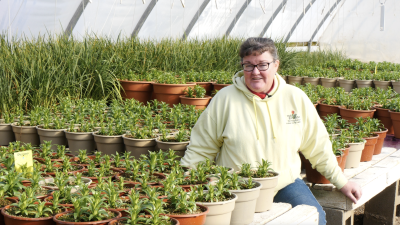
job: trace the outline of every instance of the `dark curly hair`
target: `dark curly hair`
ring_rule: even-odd
[[[241,59],[242,59],[246,56],[247,56],[251,55],[255,53],[262,54],[265,52],[269,52],[272,56],[274,60],[274,61],[279,60],[276,47],[272,39],[268,38],[255,37],[251,37],[244,41],[240,47],[239,56],[240,54]]]

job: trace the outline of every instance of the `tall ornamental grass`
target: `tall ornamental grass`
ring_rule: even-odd
[[[179,40],[165,39],[160,41],[142,40],[135,38],[115,41],[105,38],[88,37],[82,41],[77,41],[71,38],[61,36],[54,38],[47,36],[32,40],[25,38],[10,42],[3,34],[0,38],[0,111],[20,108],[26,110],[36,106],[49,106],[58,103],[59,99],[66,97],[74,99],[86,98],[101,99],[120,99],[120,86],[118,79],[131,71],[138,74],[145,74],[152,69],[163,71],[174,72],[181,74],[186,71],[225,71],[233,73],[241,69],[238,51],[243,39],[220,38],[205,40]],[[281,60],[281,68],[294,68],[297,64],[297,52],[287,50],[287,45],[279,39],[276,43]]]

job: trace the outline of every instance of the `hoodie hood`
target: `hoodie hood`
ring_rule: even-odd
[[[234,86],[238,89],[242,91],[245,96],[251,101],[253,101],[253,99],[261,100],[262,101],[267,101],[271,100],[274,96],[274,95],[279,94],[286,84],[284,80],[280,75],[276,74],[274,77],[274,86],[270,93],[269,94],[270,97],[266,97],[265,99],[262,99],[256,95],[251,92],[247,87],[245,83],[243,71],[240,71],[235,74],[233,78],[232,78]]]

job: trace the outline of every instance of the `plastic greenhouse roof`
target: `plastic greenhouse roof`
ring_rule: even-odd
[[[71,36],[80,41],[87,35],[93,35],[107,37],[113,40],[135,36],[144,39],[180,38],[199,39],[225,36],[232,37],[241,37],[260,36],[276,38],[282,38],[287,41],[299,43],[317,41],[323,46],[334,47],[352,51],[349,55],[365,61],[373,56],[364,57],[368,51],[379,50],[380,58],[376,61],[389,60],[400,61],[399,57],[393,53],[388,57],[384,51],[392,51],[388,44],[400,47],[396,40],[399,32],[395,27],[396,22],[400,16],[400,2],[384,0],[206,0],[52,0],[2,0],[0,4],[0,31],[10,38],[18,38],[23,37],[34,38],[40,35],[54,34]],[[381,18],[384,18],[385,29],[380,31]],[[386,5],[385,9],[381,12],[381,5]],[[368,45],[371,41],[378,44]]]

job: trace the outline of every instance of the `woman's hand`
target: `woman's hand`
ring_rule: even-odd
[[[342,193],[354,202],[355,205],[360,198],[361,198],[362,194],[362,189],[360,185],[354,182],[350,181],[348,181],[340,190]]]

